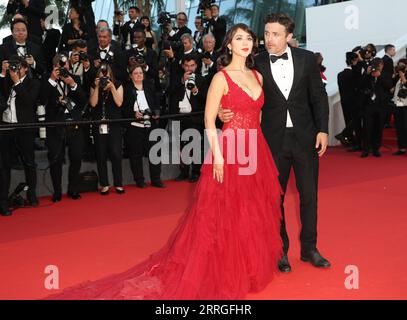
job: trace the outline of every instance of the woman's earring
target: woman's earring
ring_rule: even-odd
[[[229,54],[232,55],[232,51],[233,50],[229,49]]]

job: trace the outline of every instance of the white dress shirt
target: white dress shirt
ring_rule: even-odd
[[[145,91],[143,90],[137,90],[137,98],[135,101],[134,106],[133,108],[134,112],[141,112],[147,109],[149,109],[149,106],[145,95]],[[132,122],[131,125],[134,126],[143,128],[146,126],[141,122]]]
[[[16,93],[14,89],[14,87],[23,82],[26,77],[25,75],[24,77],[19,80],[16,84],[14,84],[11,90],[9,98],[7,102],[8,106],[8,108],[3,112],[2,121],[8,123],[18,123],[16,108]]]
[[[285,51],[283,52],[288,54],[288,60],[279,59],[274,63],[270,62],[271,71],[274,79],[278,87],[282,93],[286,100],[288,100],[289,95],[292,88],[294,77],[294,68],[291,50],[288,45]],[[287,114],[286,127],[294,127],[288,109]]]

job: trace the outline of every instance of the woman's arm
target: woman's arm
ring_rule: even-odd
[[[91,106],[92,107],[96,107],[97,103],[98,105],[99,91],[99,86],[95,86],[95,88],[91,87],[90,91],[90,95],[89,102]]]
[[[156,37],[154,32],[152,31],[151,30],[151,34],[153,38],[153,42],[154,40],[152,47],[154,50],[157,49],[158,45]]]
[[[221,73],[217,73],[214,77],[212,81],[208,91],[206,104],[205,109],[205,129],[212,152],[214,159],[214,171],[213,175],[219,182],[223,182],[223,167],[224,161],[222,153],[219,146],[216,125],[216,120],[221,100],[227,85],[224,77]]]
[[[117,107],[121,107],[123,103],[123,87],[121,84],[116,90],[116,88],[112,83],[111,91],[114,101]]]

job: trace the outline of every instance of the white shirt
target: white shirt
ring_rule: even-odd
[[[141,112],[149,108],[149,107],[145,94],[144,90],[137,90],[137,98],[135,101],[134,106],[133,108],[134,112]],[[141,122],[132,122],[131,125],[143,128],[146,126]]]
[[[294,77],[294,68],[292,55],[291,50],[288,45],[286,49],[283,53],[287,53],[288,57],[288,60],[279,59],[274,63],[270,62],[271,71],[274,79],[278,87],[282,93],[286,100],[288,100],[289,95],[292,88]],[[294,127],[288,109],[287,114],[286,127]]]
[[[25,75],[24,77],[19,80],[20,81],[15,84],[14,84],[11,90],[9,98],[7,104],[8,104],[8,108],[3,112],[3,116],[2,118],[3,122],[10,123],[16,123],[18,122],[16,108],[16,93],[14,89],[14,87],[23,82],[26,77]]]

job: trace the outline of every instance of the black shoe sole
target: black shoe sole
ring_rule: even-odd
[[[300,257],[301,261],[306,262],[307,262],[311,263],[314,267],[321,268],[329,268],[331,267],[330,263],[329,265],[316,265],[311,262],[311,260],[302,256]]]

